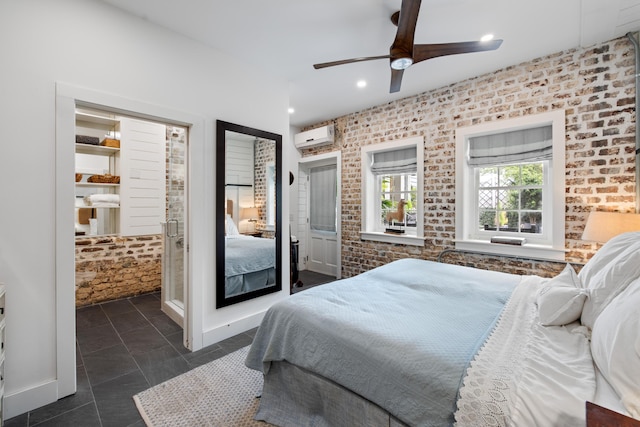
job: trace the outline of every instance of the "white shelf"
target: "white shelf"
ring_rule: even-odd
[[[94,114],[84,112],[76,111],[76,122],[86,122],[98,124],[111,126],[115,126],[120,121],[114,117],[116,116],[108,117],[110,116],[102,116]]]
[[[118,209],[121,207],[119,206],[75,206],[76,209]]]
[[[105,183],[101,183],[81,182],[76,182],[76,186],[79,187],[118,187],[121,185],[119,184]]]
[[[76,234],[75,237],[76,239],[89,238],[95,238],[114,237],[119,237],[119,235],[117,234],[101,234],[91,235],[87,233],[85,234]]]
[[[102,146],[100,145],[94,145],[88,144],[76,143],[76,153],[84,154],[97,155],[102,155],[109,156],[114,154],[120,151],[120,148]]]

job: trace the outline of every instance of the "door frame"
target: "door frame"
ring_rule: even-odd
[[[336,165],[337,192],[336,196],[337,200],[336,207],[337,224],[336,225],[336,238],[337,252],[338,256],[336,262],[336,280],[341,278],[342,253],[341,224],[342,211],[341,207],[342,193],[342,188],[341,179],[342,175],[341,168],[341,151],[330,152],[301,158],[298,162],[298,170],[302,169],[308,172],[310,168],[322,166],[331,165]],[[310,248],[310,225],[306,218],[301,222],[306,224],[304,236],[305,241],[304,250],[304,254],[299,254],[299,256],[308,256]],[[306,191],[306,203],[307,218],[309,215],[309,191]],[[298,223],[300,224],[302,219],[300,217]]]
[[[190,201],[197,195],[196,199],[205,199],[205,141],[208,133],[204,118],[196,115],[111,94],[58,82],[56,86],[55,131],[55,241],[56,331],[56,400],[76,392],[75,262],[75,242],[73,222],[74,199],[75,131],[75,109],[77,104],[142,118],[189,127],[189,139],[188,162],[190,166],[187,175],[187,191],[189,226],[185,233],[192,245],[206,248],[206,233],[191,233],[195,229],[207,230],[207,223],[204,205],[195,210]],[[193,271],[202,270],[206,265],[207,250],[189,255],[186,264],[188,281],[185,285],[185,316],[183,340],[187,348],[194,350],[202,348],[203,312],[201,304],[203,292],[202,286],[196,286],[192,283]]]

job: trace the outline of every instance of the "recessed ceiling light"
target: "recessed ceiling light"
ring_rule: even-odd
[[[357,83],[357,87],[362,88],[363,88],[367,86],[367,82],[364,80],[359,80]]]
[[[291,114],[293,114],[295,111],[295,109],[290,107],[288,109],[288,113]]]
[[[494,37],[494,35],[492,34],[487,34],[483,36],[482,36],[480,40],[484,42],[492,40]]]

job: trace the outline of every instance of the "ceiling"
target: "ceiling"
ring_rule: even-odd
[[[416,64],[405,71],[400,93],[389,94],[390,73],[389,61],[384,59],[315,70],[312,64],[355,57],[387,55],[397,29],[390,21],[391,14],[400,8],[401,0],[240,0],[226,1],[204,0],[101,0],[142,18],[228,53],[236,58],[239,62],[287,80],[290,87],[290,106],[296,110],[290,116],[291,126],[302,127],[437,88],[478,75],[566,49],[588,46],[615,38],[640,29],[640,0],[422,0],[414,43],[439,43],[478,40],[483,34],[490,33],[505,41],[498,50],[437,58]],[[356,82],[362,79],[367,81],[366,88],[357,88]]]

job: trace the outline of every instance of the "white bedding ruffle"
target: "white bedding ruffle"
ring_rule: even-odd
[[[595,394],[595,373],[586,328],[576,323],[565,327],[557,326],[544,327],[540,324],[535,303],[537,290],[544,280],[536,276],[526,276],[511,296],[495,329],[469,367],[459,394],[458,407],[455,417],[457,426],[540,426],[544,425],[585,426],[585,401],[594,399]]]

